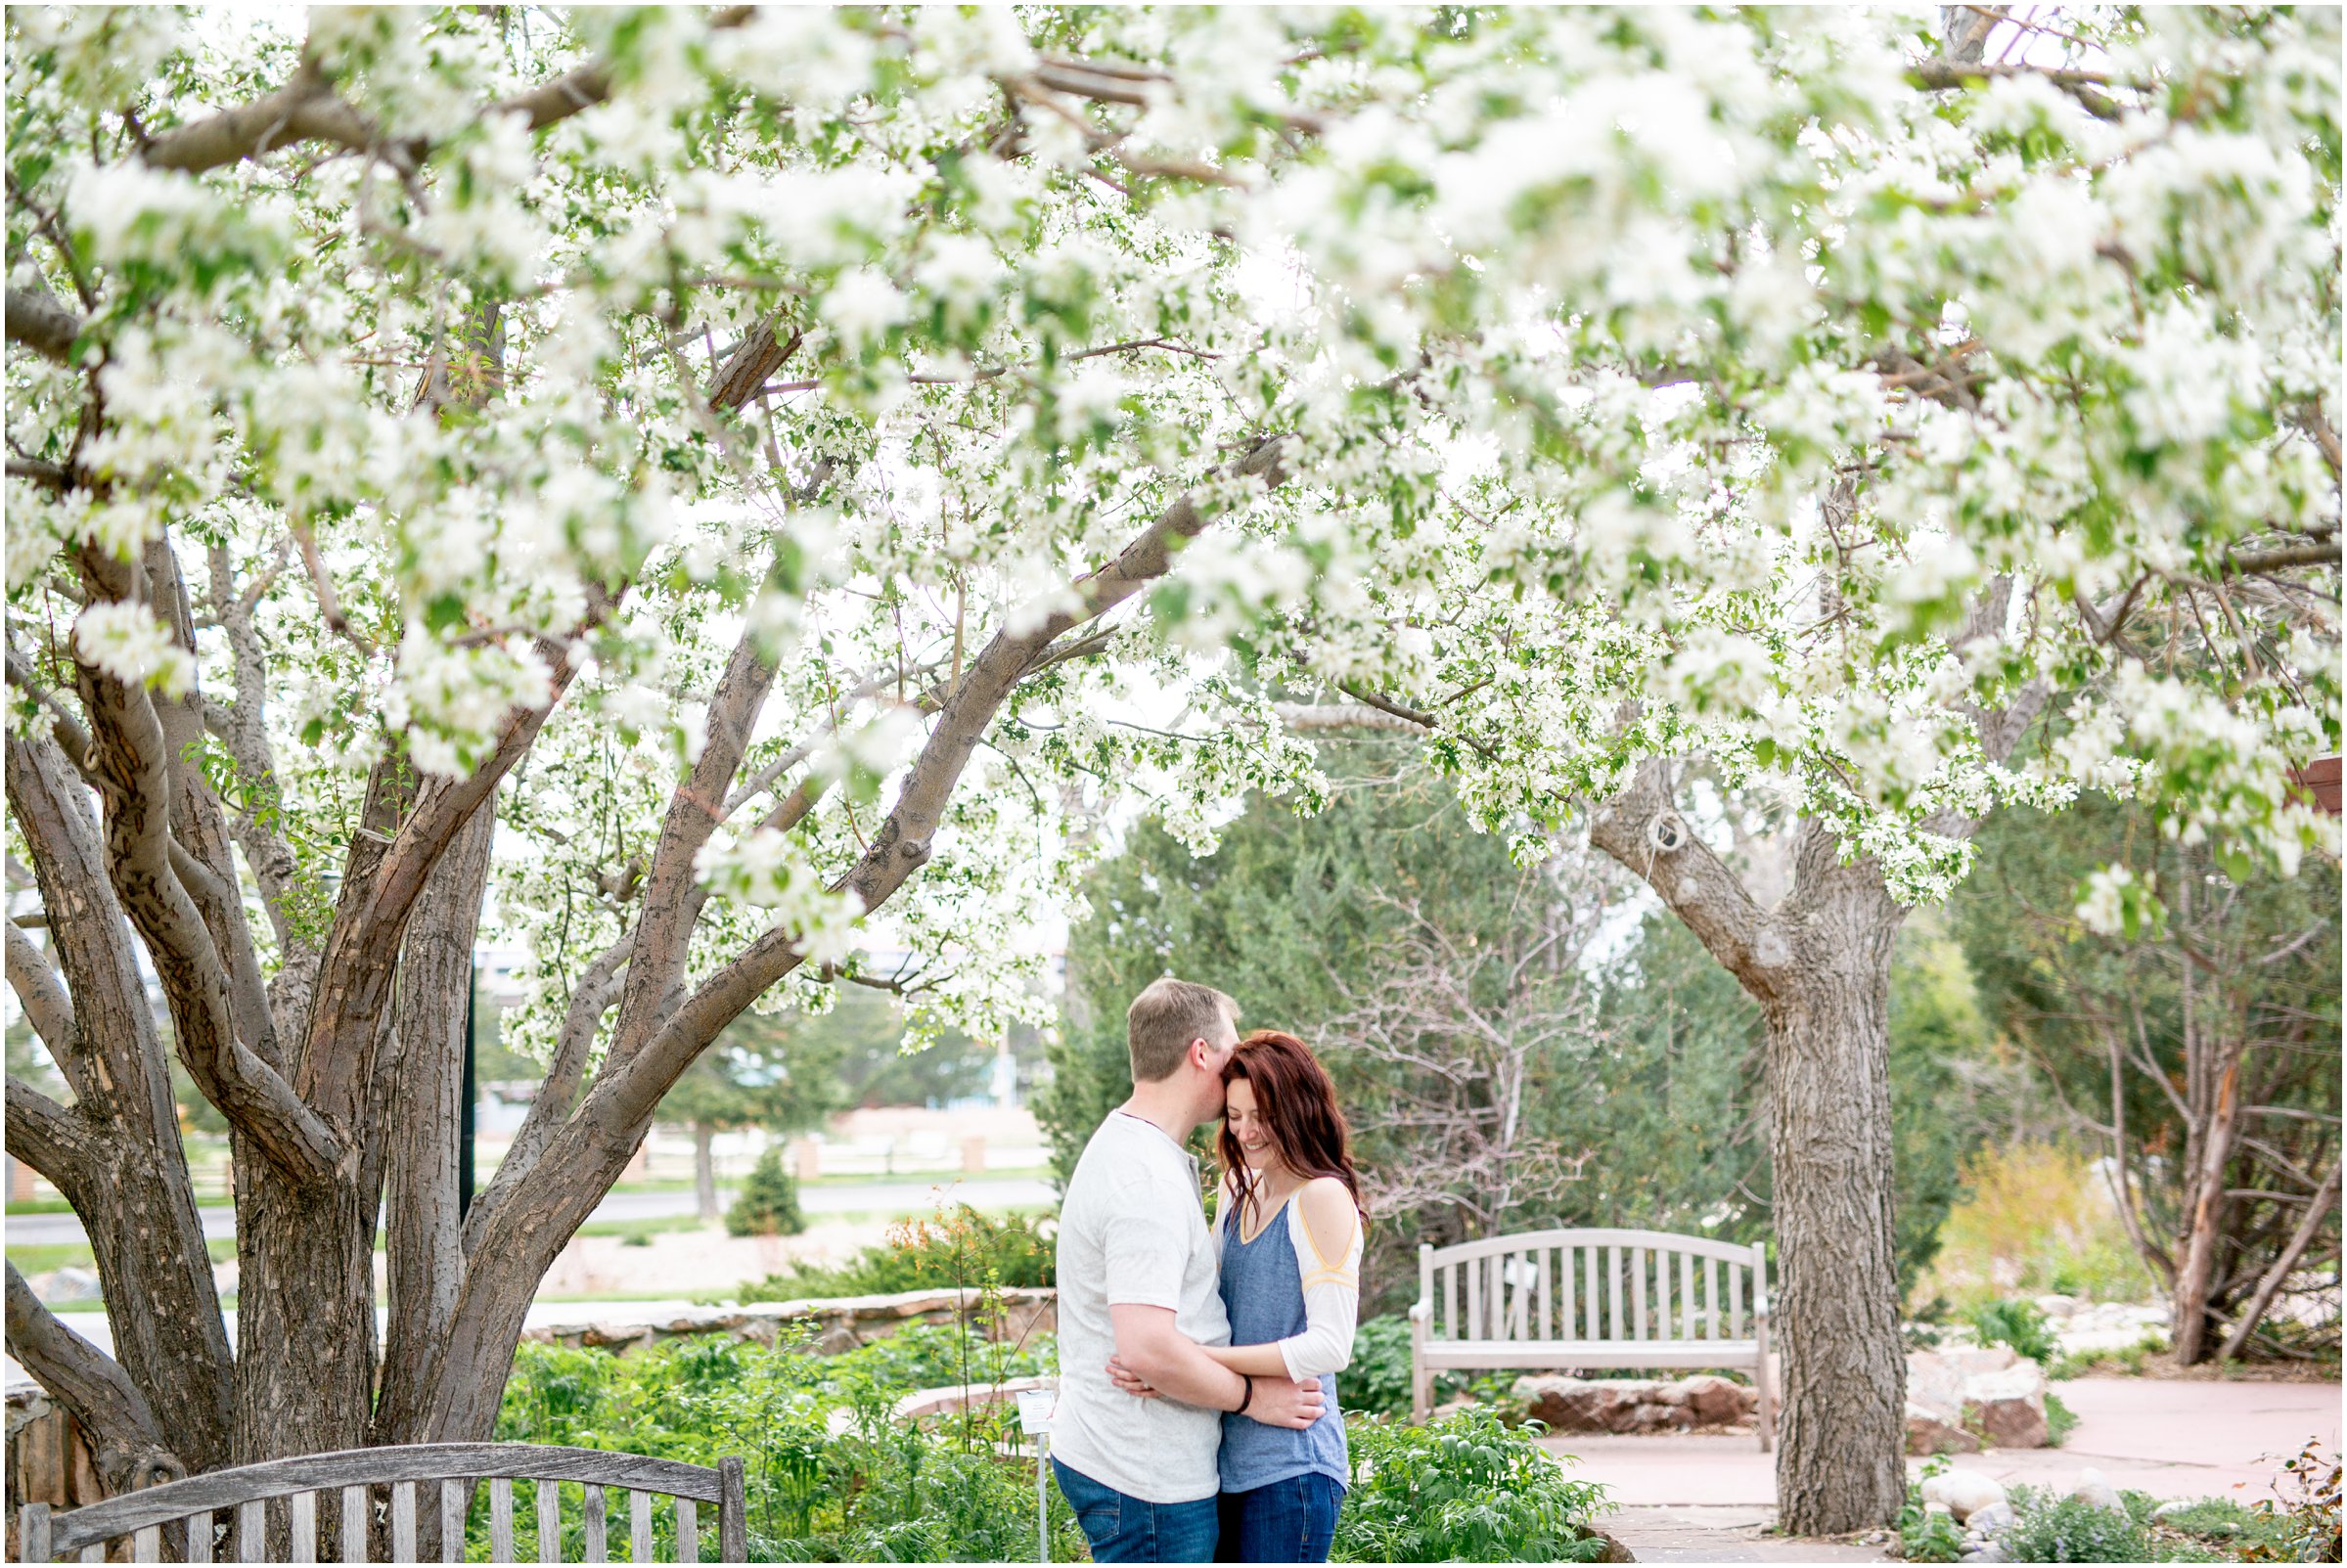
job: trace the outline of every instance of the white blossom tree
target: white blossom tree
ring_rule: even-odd
[[[316,12],[301,36],[196,13],[10,10],[8,830],[36,882],[45,939],[10,924],[9,976],[71,1098],[9,1081],[8,1146],[67,1191],[98,1252],[116,1354],[102,1357],[9,1277],[8,1344],[98,1436],[113,1479],[355,1444],[484,1436],[536,1280],[621,1171],[665,1091],[732,1017],[859,981],[910,991],[917,1017],[991,1027],[1033,1002],[1012,933],[1073,891],[1068,810],[1137,796],[1201,843],[1216,805],[1247,786],[1318,794],[1288,720],[1323,698],[1421,731],[1471,805],[1532,857],[1570,821],[1650,882],[1768,1013],[1788,1373],[1780,1496],[1790,1528],[1838,1531],[1889,1518],[1903,1494],[1882,1016],[1900,912],[1954,884],[1983,813],[2101,787],[2162,800],[2174,831],[2290,864],[2336,833],[2284,796],[2284,767],[2337,744],[2338,41],[2335,13],[2163,13],[2010,23],[1856,14],[577,11]],[[532,942],[546,1084],[496,1181],[457,1214],[452,1103],[469,947],[485,910]],[[205,1263],[141,957],[169,1004],[169,1048],[234,1130],[241,1282],[233,1356]],[[1744,823],[1790,838],[1790,890],[1765,906],[1678,812],[1681,768],[1699,759]],[[377,1344],[371,1242],[387,1192],[390,1331]],[[914,959],[876,973],[863,931]]]

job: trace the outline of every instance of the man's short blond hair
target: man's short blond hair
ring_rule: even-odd
[[[1217,989],[1168,976],[1154,981],[1138,996],[1128,1009],[1128,1033],[1133,1082],[1156,1083],[1175,1073],[1194,1039],[1213,1039],[1225,1026],[1235,1030],[1240,1008],[1234,999]]]

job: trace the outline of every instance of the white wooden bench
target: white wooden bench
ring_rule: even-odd
[[[744,1460],[728,1456],[715,1467],[597,1450],[495,1443],[393,1446],[311,1455],[213,1471],[53,1515],[48,1503],[27,1503],[19,1511],[23,1561],[107,1561],[109,1542],[128,1536],[132,1562],[163,1561],[165,1525],[187,1562],[268,1562],[270,1543],[290,1544],[290,1562],[367,1562],[372,1524],[387,1528],[390,1562],[417,1562],[419,1489],[437,1513],[440,1561],[464,1562],[467,1516],[475,1485],[487,1482],[492,1561],[515,1561],[514,1482],[535,1482],[538,1562],[561,1562],[563,1483],[581,1486],[583,1562],[609,1561],[606,1488],[627,1492],[625,1538],[633,1563],[654,1561],[654,1496],[671,1498],[678,1562],[700,1562],[700,1504],[715,1508],[720,1562],[743,1563],[747,1553]],[[224,1539],[214,1515],[229,1513]],[[334,1518],[319,1507],[322,1493]]]
[[[1421,1297],[1411,1310],[1414,1417],[1423,1423],[1430,1411],[1434,1374],[1445,1369],[1722,1368],[1750,1369],[1759,1393],[1759,1442],[1764,1453],[1772,1446],[1774,1415],[1765,1249],[1700,1237],[1641,1230],[1568,1229],[1512,1234],[1420,1250]]]

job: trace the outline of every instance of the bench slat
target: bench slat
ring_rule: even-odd
[[[237,1507],[235,1541],[239,1561],[257,1562],[263,1559],[265,1547],[265,1525],[264,1502],[258,1499],[241,1504]]]
[[[184,1558],[188,1563],[209,1563],[211,1559],[213,1521],[211,1512],[207,1509],[191,1515],[185,1520]]]
[[[1597,1366],[1707,1367],[1738,1368],[1752,1366],[1758,1356],[1755,1342],[1700,1341],[1693,1343],[1662,1341],[1643,1342],[1598,1341],[1461,1341],[1429,1343],[1424,1357],[1426,1366],[1443,1368],[1566,1369]]]
[[[605,1489],[589,1482],[584,1488],[583,1512],[583,1528],[584,1538],[583,1560],[592,1563],[606,1562],[608,1558],[606,1536]]]
[[[513,1487],[511,1477],[493,1477],[490,1483],[491,1493],[491,1562],[506,1563],[514,1561]]]
[[[1632,1289],[1634,1316],[1632,1338],[1642,1341],[1650,1338],[1647,1294],[1648,1251],[1644,1248],[1635,1248],[1632,1253]]]
[[[341,1489],[342,1504],[342,1553],[344,1562],[363,1563],[368,1562],[369,1529],[371,1521],[371,1505],[368,1488],[361,1486],[346,1486]]]
[[[1472,1337],[1466,1329],[1465,1322],[1460,1315],[1460,1269],[1455,1266],[1444,1271],[1447,1280],[1447,1308],[1445,1320],[1445,1337],[1451,1339],[1465,1339]]]
[[[1606,1338],[1618,1340],[1627,1337],[1623,1330],[1623,1269],[1622,1248],[1617,1244],[1607,1246],[1607,1262],[1608,1279]]]
[[[1729,1271],[1729,1281],[1731,1312],[1732,1337],[1742,1338],[1744,1331],[1744,1311],[1743,1288],[1744,1270],[1731,1267]]]
[[[1602,1336],[1600,1323],[1599,1248],[1593,1245],[1581,1248],[1583,1267],[1585,1329],[1582,1338],[1595,1341]]]
[[[1693,1338],[1694,1308],[1693,1301],[1693,1255],[1682,1252],[1679,1256],[1679,1280],[1678,1293],[1679,1315],[1679,1337]]]
[[[562,1538],[559,1482],[541,1479],[536,1486],[536,1520],[538,1560],[541,1564],[561,1562]]]
[[[157,1563],[161,1561],[161,1530],[159,1526],[147,1526],[133,1533],[132,1561],[142,1563]]]
[[[652,1503],[651,1494],[641,1490],[631,1490],[629,1494],[631,1524],[631,1557],[635,1563],[648,1563],[654,1560]]]
[[[1721,1337],[1720,1290],[1722,1266],[1716,1260],[1710,1263],[1706,1337],[1716,1339]],[[1732,1290],[1740,1282],[1740,1271],[1731,1264],[1726,1271]]]
[[[417,1561],[417,1504],[416,1482],[400,1481],[393,1484],[391,1496],[391,1511],[393,1562],[410,1563]]]
[[[1482,1269],[1478,1259],[1464,1265],[1467,1275],[1467,1310],[1466,1332],[1455,1337],[1473,1339],[1486,1336],[1487,1330],[1482,1312]]]
[[[680,1564],[693,1564],[700,1562],[696,1504],[686,1498],[676,1498],[675,1502],[677,1559]]]
[[[1539,1336],[1544,1341],[1554,1337],[1553,1326],[1551,1277],[1553,1258],[1551,1248],[1544,1247],[1539,1250],[1538,1297]]]
[[[311,1491],[293,1494],[288,1501],[290,1546],[289,1562],[313,1563],[317,1561],[316,1494]]]
[[[472,1483],[468,1479],[450,1478],[441,1482],[439,1509],[441,1540],[441,1562],[460,1563],[466,1560],[466,1528]]]

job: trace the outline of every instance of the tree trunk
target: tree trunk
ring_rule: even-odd
[[[1784,1353],[1784,1411],[1777,1471],[1781,1527],[1799,1535],[1835,1534],[1878,1526],[1895,1517],[1904,1503],[1905,1348],[1900,1334],[1894,1239],[1892,1124],[1888,1071],[1889,953],[1899,922],[1896,907],[1884,899],[1829,903],[1809,925],[1823,959],[1768,1010],[1768,1071],[1780,1275],[1773,1330]]]
[[[1772,1334],[1783,1352],[1783,1412],[1777,1465],[1780,1526],[1798,1535],[1836,1534],[1888,1525],[1904,1505],[1905,1350],[1899,1328],[1887,1027],[1890,955],[1904,914],[1871,860],[1842,865],[1836,834],[1814,819],[1796,826],[1793,891],[1767,910],[1674,810],[1671,766],[1658,758],[1645,763],[1627,787],[1591,813],[1591,842],[1645,879],[1761,1007],[1765,1017],[1779,1277]]]
[[[715,1128],[709,1123],[698,1121],[692,1124],[695,1151],[695,1178],[699,1218],[704,1223],[713,1223],[721,1219],[713,1163],[713,1140]]]
[[[2227,1218],[2227,1176],[2238,1135],[2238,1090],[2240,1052],[2228,1052],[2219,1066],[2208,1122],[2195,1142],[2195,1167],[2188,1172],[2188,1226],[2172,1297],[2172,1344],[2178,1365],[2192,1365],[2205,1358],[2211,1348],[2210,1297]]]

